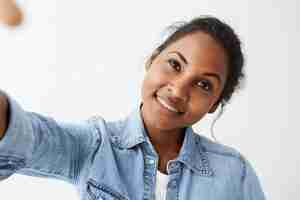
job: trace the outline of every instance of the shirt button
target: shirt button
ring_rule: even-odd
[[[175,163],[171,163],[170,168],[175,168],[179,167],[179,164],[174,162]]]
[[[169,172],[171,173],[175,173],[179,172],[180,168],[179,163],[171,163],[169,166]]]

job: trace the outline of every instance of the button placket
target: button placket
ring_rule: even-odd
[[[155,180],[156,170],[156,165],[157,161],[155,157],[146,154],[144,158],[145,160],[144,178],[144,199],[153,199],[154,197]]]
[[[172,178],[171,178],[167,186],[167,198],[165,199],[170,200],[178,200],[179,185],[178,184],[178,177],[176,176]]]
[[[171,161],[168,166],[168,172],[170,177],[169,182],[167,186],[167,200],[178,200],[179,185],[179,181],[181,172],[181,163],[177,161]]]
[[[150,158],[147,158],[146,161],[147,164],[151,165],[155,164],[155,160]]]
[[[168,188],[175,189],[177,186],[177,181],[175,180],[173,180],[168,183]]]
[[[168,173],[171,174],[179,173],[180,169],[180,163],[178,162],[171,162],[168,167]]]

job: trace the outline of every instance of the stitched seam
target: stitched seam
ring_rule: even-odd
[[[208,153],[210,153],[223,156],[227,157],[234,158],[242,162],[242,156],[240,155],[236,155],[229,153],[224,153],[208,150],[210,151],[205,151]]]
[[[198,138],[199,144],[200,142],[201,147],[205,153],[206,152],[211,153],[224,156],[229,157],[237,158],[237,159],[241,160],[241,154],[238,152],[236,152],[236,154],[228,152],[222,152],[210,150],[210,149],[208,150],[205,146],[201,140],[201,138]]]
[[[89,184],[94,187],[114,197],[115,198],[122,200],[126,200],[128,199],[123,196],[118,192],[113,190],[107,186],[106,185],[97,183],[95,180],[91,179],[88,181],[88,185]]]
[[[101,133],[101,131],[97,124],[96,124],[98,119],[100,118],[98,117],[94,117],[88,120],[88,121],[92,126],[93,130],[97,133],[99,138],[97,138],[96,143],[96,147],[94,148],[92,148],[91,153],[92,153],[91,160],[93,162],[97,153],[101,148],[103,145],[103,139]]]
[[[0,161],[4,161],[5,166],[1,166],[1,168],[3,168],[7,169],[12,170],[14,171],[24,167],[26,165],[25,163],[25,159],[18,158],[13,156],[6,156],[0,155]],[[2,163],[2,162],[0,163],[1,165]]]
[[[246,175],[247,170],[246,167],[246,163],[245,158],[244,160],[242,156],[241,158],[243,165],[242,177],[241,178],[242,182],[244,182]]]
[[[91,198],[94,200],[97,198],[95,194],[91,191],[90,184],[88,184],[87,189],[87,191]]]
[[[6,162],[6,160],[11,161],[25,163],[25,159],[17,156],[11,155],[7,155],[1,154],[0,157],[1,160],[5,160]]]

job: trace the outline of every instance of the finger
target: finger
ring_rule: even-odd
[[[5,24],[11,26],[17,26],[21,24],[23,20],[23,14],[21,10],[16,4],[14,0],[0,0],[0,21]]]

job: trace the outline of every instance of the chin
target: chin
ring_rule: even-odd
[[[147,125],[159,130],[165,131],[178,130],[178,129],[186,127],[186,123],[184,121],[184,117],[185,119],[187,113],[178,115],[165,110],[157,101],[155,93],[152,95],[150,95],[143,99],[143,105],[142,105],[147,122],[146,123]]]
[[[174,120],[176,121],[170,119],[165,116],[159,115],[160,114],[155,115],[154,113],[151,118],[151,122],[150,122],[152,126],[159,130],[165,131],[169,131],[176,130],[183,128],[184,127],[183,123],[181,126],[181,124],[178,120]]]

